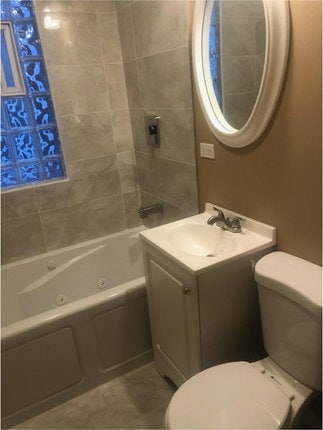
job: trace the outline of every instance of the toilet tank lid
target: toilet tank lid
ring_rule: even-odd
[[[255,279],[257,283],[265,286],[287,297],[302,306],[313,314],[321,317],[322,313],[322,267],[302,259],[283,252],[278,251],[266,255],[258,261],[255,267]]]

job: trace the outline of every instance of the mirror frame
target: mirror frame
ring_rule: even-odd
[[[210,14],[213,3],[209,0],[196,0],[194,13],[192,35],[192,48],[193,74],[198,95],[204,116],[213,134],[225,145],[236,148],[247,146],[259,138],[265,130],[272,116],[277,104],[283,84],[288,60],[290,33],[290,21],[288,0],[263,0],[266,28],[266,50],[262,77],[256,101],[249,118],[243,127],[239,130],[232,127],[225,119],[215,96],[212,83],[208,59],[208,45]]]

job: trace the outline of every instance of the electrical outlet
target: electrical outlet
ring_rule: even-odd
[[[205,143],[200,143],[200,154],[202,158],[205,158],[214,159],[215,157],[214,145],[213,144]]]

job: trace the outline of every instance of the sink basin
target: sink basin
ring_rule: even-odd
[[[206,224],[196,223],[188,223],[176,227],[170,231],[168,237],[170,242],[174,247],[183,252],[192,255],[203,257],[213,257],[220,255],[228,254],[236,249],[237,243],[235,238],[226,231]]]
[[[276,241],[276,230],[275,228],[221,207],[215,205],[224,212],[225,216],[230,217],[240,216],[245,219],[242,223],[242,231],[238,233],[229,232],[222,229],[216,225],[208,225],[207,221],[210,216],[214,215],[213,204],[206,203],[205,208],[205,212],[191,217],[140,232],[140,236],[142,241],[161,252],[179,264],[192,273],[197,274],[207,271],[214,266],[230,261],[233,261],[243,256],[263,250],[275,245]]]

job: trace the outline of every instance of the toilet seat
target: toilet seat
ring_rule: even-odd
[[[249,429],[257,429],[261,428],[272,429],[277,429],[283,426],[289,414],[291,406],[288,396],[250,364],[246,362],[234,362],[220,365],[210,368],[194,376],[184,383],[174,395],[171,401],[166,414],[166,428],[171,429]]]

